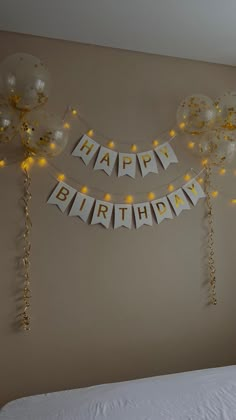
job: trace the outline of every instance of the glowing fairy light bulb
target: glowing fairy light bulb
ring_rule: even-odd
[[[193,149],[195,146],[195,142],[191,141],[188,143],[188,148],[191,149]]]
[[[173,129],[169,131],[169,135],[172,137],[174,137],[176,135],[176,131]]]
[[[87,134],[89,137],[93,137],[94,133],[94,131],[95,130],[91,129],[87,132]]]
[[[28,163],[31,165],[33,165],[34,161],[34,158],[31,156],[27,158]]]
[[[47,160],[44,158],[40,158],[38,161],[38,165],[41,167],[45,167],[47,164]]]
[[[70,124],[67,122],[65,122],[63,126],[65,129],[69,129],[70,128]]]
[[[155,198],[155,193],[151,192],[149,192],[148,195],[148,199],[150,200],[154,200]]]
[[[112,141],[107,142],[109,143],[107,144],[110,149],[114,149],[115,145],[114,141],[110,140]]]
[[[71,113],[72,113],[73,116],[76,116],[77,114],[77,110],[76,109],[72,109]]]
[[[1,160],[0,161],[0,168],[3,168],[6,164],[5,160],[3,159]]]
[[[30,167],[30,165],[28,161],[27,160],[26,158],[23,162],[22,160],[21,167],[21,169],[24,171],[28,171]]]
[[[184,175],[184,180],[187,181],[185,182],[190,181],[191,177],[191,175],[187,173],[187,174]]]
[[[22,160],[21,167],[21,169],[24,170],[28,171],[30,169],[34,162],[34,158],[30,156],[31,157],[26,158],[23,162]]]
[[[181,122],[179,125],[180,130],[181,129],[184,129],[186,124],[184,123],[186,122]]]
[[[174,190],[174,185],[173,184],[169,184],[168,186],[168,190],[169,192],[173,192]]]
[[[54,143],[50,143],[50,148],[51,150],[55,150],[56,148],[56,144]]]
[[[86,194],[88,191],[88,187],[87,186],[83,186],[81,189],[81,193]]]
[[[201,162],[202,166],[206,166],[208,163],[208,159],[203,159]]]
[[[219,192],[215,190],[216,191],[212,191],[211,194],[213,198],[217,198],[219,194]]]
[[[154,139],[152,143],[154,147],[157,147],[159,145],[159,141],[155,139],[155,141]]]
[[[133,196],[131,195],[127,195],[125,198],[125,202],[128,204],[132,204],[134,200]]]
[[[136,152],[137,150],[137,145],[136,144],[132,144],[131,146],[131,150],[132,152]]]
[[[106,193],[104,196],[104,200],[107,201],[111,201],[111,197],[112,199],[111,194],[107,193]]]
[[[234,204],[236,204],[236,198],[232,199],[231,198],[231,203]]]
[[[203,178],[199,178],[198,181],[199,184],[203,184],[204,180]]]
[[[225,175],[226,173],[226,169],[225,168],[221,168],[219,171],[219,175]]]
[[[62,174],[58,174],[57,179],[58,181],[63,182],[66,178],[65,174],[61,173]]]

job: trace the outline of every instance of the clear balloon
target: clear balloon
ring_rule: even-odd
[[[208,161],[209,165],[216,166],[226,165],[231,163],[236,155],[236,142],[228,141],[225,137],[225,130],[214,130],[199,137],[196,144],[194,148],[195,154]]]
[[[194,154],[202,158],[207,158],[214,152],[215,148],[214,143],[209,135],[209,133],[204,133],[206,134],[199,135],[194,143],[194,147],[193,150]]]
[[[177,122],[179,127],[184,131],[191,134],[200,134],[209,130],[212,129],[216,121],[217,112],[215,105],[212,100],[208,97],[203,95],[193,95],[189,96],[182,101],[178,107],[177,112]]]
[[[62,119],[54,114],[50,114],[44,111],[38,110],[25,115],[25,116],[22,122],[20,131],[23,144],[28,151],[34,155],[41,157],[45,157],[49,158],[54,157],[58,155],[63,151],[67,144],[68,140],[68,129],[64,128]]]
[[[213,164],[217,165],[218,166],[222,165],[229,164],[233,161],[236,155],[236,142],[234,141],[229,141],[227,135],[228,137],[228,130],[220,130],[222,129],[215,131],[215,142],[217,146],[216,150],[213,154],[212,159]]]
[[[218,120],[220,126],[226,129],[231,130],[236,130],[236,92],[231,91],[233,92],[227,92],[219,98],[218,99],[215,104],[216,105],[217,113],[217,122]]]
[[[8,105],[4,104],[0,104],[0,143],[6,143],[12,140],[12,139],[16,134],[19,127],[19,118],[16,112]]]
[[[215,132],[217,133],[216,135],[219,141],[225,140],[229,142],[236,142],[236,130],[231,130],[225,129],[221,128],[223,129],[219,129]]]
[[[0,65],[0,91],[4,98],[15,108],[22,111],[29,111],[45,104],[48,100],[50,84],[50,79],[49,72],[39,58],[23,53],[17,53],[6,58]]]

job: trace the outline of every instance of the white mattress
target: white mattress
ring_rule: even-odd
[[[222,368],[211,369],[157,377],[120,383],[102,385],[81,389],[58,392],[18,399],[9,403],[0,410],[0,420],[219,420],[236,420],[236,365]]]

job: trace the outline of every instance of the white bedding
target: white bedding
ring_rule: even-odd
[[[120,383],[102,385],[81,389],[58,392],[18,399],[9,403],[0,410],[0,420],[236,420],[236,366],[219,368],[169,375]]]

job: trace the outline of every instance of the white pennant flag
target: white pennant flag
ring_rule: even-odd
[[[136,228],[138,228],[142,226],[143,225],[148,225],[152,226],[153,222],[152,219],[151,208],[149,202],[145,202],[143,203],[133,204],[135,219],[136,224]]]
[[[173,215],[167,197],[163,197],[156,200],[153,200],[151,203],[152,206],[157,220],[158,225],[159,224],[165,219],[173,219]]]
[[[112,151],[111,149],[101,146],[94,168],[94,170],[103,170],[110,176],[113,170],[116,160],[118,154],[116,151]]]
[[[119,153],[119,158],[118,177],[119,177],[127,175],[133,178],[135,178],[136,168],[136,154],[128,153]]]
[[[185,195],[182,189],[180,188],[167,196],[177,216],[184,210],[189,210],[190,208],[189,204]]]
[[[178,161],[177,157],[174,152],[172,148],[168,142],[166,142],[154,149],[164,168],[165,169],[167,169],[170,164],[173,163],[177,163]]]
[[[76,196],[70,211],[69,216],[77,216],[81,218],[84,222],[87,222],[89,216],[93,205],[95,200],[95,199],[82,193],[78,192]]]
[[[114,227],[115,229],[120,227],[123,226],[129,229],[131,229],[132,223],[132,205],[126,204],[115,204],[114,206],[115,210],[114,223]]]
[[[83,136],[75,148],[72,153],[73,156],[80,157],[87,166],[99,148],[99,144],[92,139],[88,136],[87,135],[83,135]]]
[[[94,207],[93,215],[91,223],[92,225],[95,224],[102,224],[104,227],[109,228],[110,223],[113,209],[113,204],[109,203],[105,201],[96,200],[95,209]]]
[[[69,205],[75,195],[77,191],[73,188],[65,183],[61,182],[60,181],[49,198],[47,202],[48,204],[52,204],[57,205],[60,210],[64,213],[66,209]]]
[[[206,197],[206,195],[203,190],[201,186],[196,180],[197,179],[192,179],[192,180],[183,186],[182,188],[185,192],[191,201],[194,206],[196,205],[200,198],[202,198]]]
[[[149,173],[158,173],[158,170],[156,161],[154,153],[152,150],[149,151],[137,154],[140,166],[140,169],[143,177],[147,175]]]

